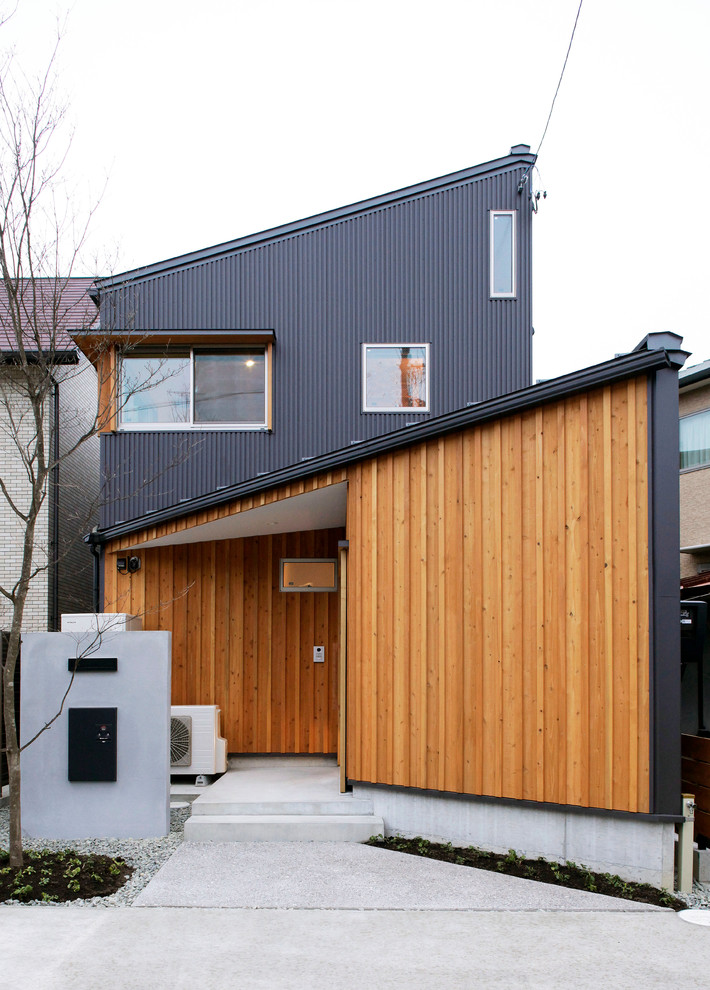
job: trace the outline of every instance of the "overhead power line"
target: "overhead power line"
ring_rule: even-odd
[[[538,155],[547,132],[554,108],[555,104],[566,68],[574,38],[579,18],[583,3],[583,0],[580,0],[571,35],[568,47],[561,72],[555,92],[543,133],[536,152],[536,156]]]
[[[535,153],[536,160],[537,159],[548,130],[557,97],[559,93],[573,43],[578,22],[584,0],[580,0],[570,38],[564,61],[555,92],[552,101],[543,133]],[[528,179],[528,175],[533,165],[529,165],[520,181],[518,188],[520,193]]]

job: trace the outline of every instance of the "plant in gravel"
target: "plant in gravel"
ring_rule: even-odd
[[[11,898],[18,900],[29,899],[33,891],[33,886],[30,884],[14,888],[11,893]]]

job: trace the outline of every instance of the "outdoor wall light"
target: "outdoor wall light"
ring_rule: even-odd
[[[141,559],[136,556],[131,556],[129,557],[118,557],[116,561],[117,571],[120,573],[134,573],[141,568]]]

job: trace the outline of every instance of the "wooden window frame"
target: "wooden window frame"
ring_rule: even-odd
[[[281,558],[279,566],[279,580],[281,592],[307,593],[326,592],[338,592],[338,559],[334,557],[320,558],[307,557],[305,558]],[[301,586],[284,586],[284,564],[288,563],[332,563],[334,566],[334,586],[315,587]]]
[[[122,396],[122,361],[127,358],[140,357],[141,351],[155,350],[154,347],[137,348],[133,351],[128,351],[115,361],[115,372],[117,377],[118,419],[118,429],[123,432],[183,432],[232,431],[247,432],[272,431],[272,343],[245,343],[237,345],[211,346],[200,343],[177,346],[177,350],[189,350],[190,370],[190,421],[182,423],[124,423],[121,416]],[[228,422],[206,423],[194,423],[194,393],[195,353],[221,353],[234,354],[247,349],[254,350],[263,350],[265,362],[264,373],[264,396],[265,412],[264,421],[257,423]],[[171,354],[170,348],[166,348],[164,357],[170,358]]]

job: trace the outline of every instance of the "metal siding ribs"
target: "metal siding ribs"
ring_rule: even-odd
[[[118,433],[103,437],[105,496],[100,519],[103,529],[218,489],[403,427],[531,384],[530,265],[531,216],[527,199],[516,192],[523,163],[498,172],[469,176],[455,183],[254,244],[142,277],[122,285],[102,286],[102,325],[139,330],[272,329],[277,339],[273,351],[273,432]],[[431,413],[361,413],[361,345],[365,342],[406,342],[430,342]],[[518,209],[519,292],[516,300],[488,299],[488,210]]]

